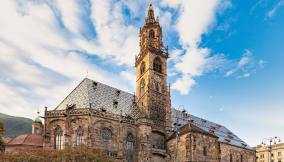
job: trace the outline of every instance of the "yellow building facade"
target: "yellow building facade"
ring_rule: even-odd
[[[278,144],[272,145],[271,150],[271,158],[270,155],[270,150],[269,146],[264,146],[260,145],[256,147],[256,162],[269,162],[270,159],[271,161],[272,162],[284,162],[284,143],[280,143],[282,144]]]

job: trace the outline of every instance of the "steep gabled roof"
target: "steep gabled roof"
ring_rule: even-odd
[[[133,104],[134,99],[134,95],[129,93],[109,86],[102,83],[100,83],[86,78],[58,105],[55,109],[56,110],[62,110],[66,109],[67,105],[74,105],[76,109],[77,108],[86,108],[101,109],[111,113],[117,114],[128,115],[132,112],[131,111]]]
[[[174,121],[175,122],[178,117],[179,121],[178,121],[182,126],[186,124],[191,123],[196,126],[209,133],[214,135],[218,137],[218,140],[219,142],[231,145],[238,147],[244,148],[252,150],[252,148],[246,143],[242,140],[236,135],[224,126],[220,125],[210,121],[197,117],[193,115],[189,114],[185,116],[182,112],[175,109],[172,109],[172,121]]]

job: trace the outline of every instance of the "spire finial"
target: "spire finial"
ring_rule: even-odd
[[[154,13],[153,4],[152,0],[149,0],[149,4],[148,13],[146,20],[147,23],[151,23],[155,22],[155,18]]]
[[[151,0],[149,0],[149,10],[153,10],[153,1]]]

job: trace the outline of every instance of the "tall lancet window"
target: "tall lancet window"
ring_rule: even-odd
[[[60,126],[57,126],[55,130],[55,149],[59,150],[63,149],[63,131]]]
[[[127,162],[134,162],[134,136],[132,134],[128,134],[127,139]]]
[[[145,62],[142,62],[140,66],[140,74],[142,75],[145,71]]]
[[[149,33],[149,38],[153,39],[154,37],[155,39],[155,32],[152,30],[150,30]]]
[[[76,144],[76,146],[81,146],[83,143],[83,131],[82,127],[79,127],[77,131]]]
[[[140,97],[142,97],[144,95],[145,91],[145,81],[142,77],[140,84]]]

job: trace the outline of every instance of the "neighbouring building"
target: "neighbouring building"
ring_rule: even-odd
[[[243,141],[225,127],[197,117],[175,110],[171,105],[170,87],[167,83],[167,60],[169,56],[167,48],[164,48],[162,36],[162,29],[159,23],[159,19],[155,18],[152,4],[150,3],[144,25],[140,31],[140,52],[135,59],[136,75],[136,93],[132,94],[90,79],[86,78],[56,107],[52,111],[46,108],[44,118],[45,119],[43,132],[44,142],[43,147],[51,149],[63,149],[68,146],[75,147],[83,145],[93,148],[102,150],[111,158],[118,162],[173,162],[178,158],[182,162],[196,161],[203,162],[213,162],[217,161],[236,162],[255,162],[255,151]],[[175,132],[171,131],[176,127]],[[175,123],[179,123],[177,127]]]
[[[32,133],[30,134],[23,134],[18,136],[14,138],[9,140],[5,147],[5,152],[8,153],[14,152],[15,150],[20,149],[29,148],[33,148],[37,147],[38,148],[42,148],[43,146],[43,134],[42,136],[43,130],[43,124],[41,118],[40,119],[39,114],[38,112],[38,116],[34,121],[32,125]]]
[[[224,162],[255,162],[255,150],[234,134],[230,130],[223,126],[209,121],[195,116],[187,113],[172,109],[172,121],[173,127],[176,123],[180,125],[179,129],[169,138],[167,144],[170,151],[171,159],[176,159],[177,154],[181,162],[192,162],[196,161],[203,162],[215,162],[219,161]],[[176,134],[178,131],[180,140],[178,143],[178,152],[176,152]]]
[[[260,145],[256,147],[256,162],[269,162],[269,158],[271,161],[272,162],[284,162],[284,143],[280,143],[282,144],[278,144],[272,145],[271,149],[270,151],[270,149],[269,146],[266,146]],[[270,157],[270,152],[271,150],[271,156]]]

